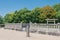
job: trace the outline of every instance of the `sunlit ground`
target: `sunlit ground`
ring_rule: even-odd
[[[26,37],[26,32],[18,31],[5,29],[1,28],[3,29],[0,29],[0,40],[60,40],[60,36],[55,36],[49,35],[45,34],[47,35],[35,33],[30,33],[30,37]]]

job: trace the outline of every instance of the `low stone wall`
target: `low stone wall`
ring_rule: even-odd
[[[23,24],[19,23],[6,23],[4,28],[7,29],[11,29],[18,30],[22,30],[22,26],[21,25]]]
[[[31,23],[30,26],[30,30],[31,32],[35,32],[45,34],[50,34],[48,35],[52,34],[56,35],[60,35],[60,24],[42,24],[38,23],[40,24]]]
[[[29,25],[28,23],[25,24],[25,23],[23,23],[24,25],[22,25],[22,23],[7,23],[7,24],[6,23],[4,28],[6,28],[6,29],[23,30],[23,27],[26,29],[27,26],[29,26],[30,28],[29,30],[30,30],[30,32],[37,32],[37,33],[49,34],[50,35],[51,33],[56,35],[56,34],[59,34],[60,35],[60,24],[40,24],[39,22],[37,25],[36,23],[30,23]],[[22,27],[22,26],[24,26]]]

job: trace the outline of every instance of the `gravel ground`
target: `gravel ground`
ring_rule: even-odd
[[[26,32],[18,31],[5,29],[1,28],[3,29],[0,29],[0,40],[60,40],[60,36],[57,36],[47,35],[35,33],[30,33],[30,37],[26,37]]]

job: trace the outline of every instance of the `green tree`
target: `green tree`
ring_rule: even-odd
[[[13,18],[14,21],[12,21],[16,23],[25,22],[29,22],[29,20],[27,19],[29,19],[28,15],[30,14],[30,10],[26,9],[28,8],[24,8],[18,11],[14,11],[16,12],[13,14],[15,14]]]
[[[4,17],[4,22],[7,23],[12,23],[13,21],[12,22],[14,14],[15,13],[8,13],[10,14],[6,14]]]
[[[46,6],[42,8],[40,9],[42,10],[40,10],[42,14],[43,14],[47,17],[45,18],[54,18],[56,14],[55,10],[51,7],[50,6]]]
[[[0,14],[0,24],[3,24],[4,23],[3,20],[2,16]]]
[[[12,18],[12,22],[15,23],[20,23],[20,19],[18,15],[19,15],[17,10],[16,12],[15,10],[13,17]]]
[[[31,11],[31,22],[34,23],[39,23],[39,17],[38,16],[40,13],[39,9],[41,8],[37,7]]]
[[[59,4],[55,4],[53,7],[55,11],[56,9],[56,12],[60,11],[60,3]]]
[[[56,13],[54,9],[53,8],[49,6],[46,6],[40,9],[40,13],[39,18],[40,18],[40,22],[46,22],[45,19],[49,18],[50,19],[55,18]]]
[[[58,22],[60,22],[60,3],[58,4],[53,5],[53,7],[56,12],[56,19],[58,19],[57,23]]]
[[[60,23],[60,11],[58,11],[56,17],[57,18],[59,23]]]

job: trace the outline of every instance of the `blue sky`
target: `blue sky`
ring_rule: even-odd
[[[32,9],[36,7],[42,7],[48,5],[52,6],[53,5],[59,3],[60,3],[60,0],[0,0],[0,15],[4,16],[6,13],[12,12],[16,10],[21,10],[19,9],[25,8]]]

